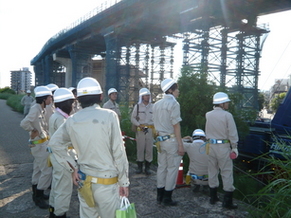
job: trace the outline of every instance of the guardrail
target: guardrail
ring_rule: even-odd
[[[98,14],[112,6],[123,0],[108,0],[102,3],[97,7],[80,18],[67,27],[62,30],[52,37],[51,39],[55,39],[56,38],[60,35],[63,34],[68,31],[72,29],[86,21]]]
[[[91,11],[80,18],[67,27],[63,29],[49,39],[43,47],[39,54],[41,54],[46,47],[53,41],[60,36],[64,34],[70,30],[74,28],[88,20],[93,17],[105,10],[114,5],[124,0],[107,0],[99,5],[99,6],[95,8]]]

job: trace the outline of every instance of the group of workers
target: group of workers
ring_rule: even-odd
[[[76,88],[60,88],[53,83],[46,86],[38,86],[34,89],[35,99],[28,113],[19,125],[29,132],[29,147],[34,158],[32,180],[33,200],[37,206],[43,209],[49,209],[49,217],[67,217],[66,213],[69,209],[70,201],[74,184],[79,186],[80,217],[114,217],[115,211],[120,205],[120,196],[128,196],[129,181],[128,176],[128,163],[119,124],[121,114],[116,100],[117,94],[116,88],[108,91],[109,99],[103,106],[109,109],[99,108],[103,98],[101,87],[97,80],[88,77],[81,80]],[[49,197],[43,192],[50,187],[51,189]],[[49,204],[45,201],[49,199]]]
[[[222,92],[216,93],[213,97],[213,103],[214,107],[212,111],[206,113],[206,135],[203,130],[199,129],[194,130],[192,136],[181,137],[180,124],[181,120],[180,111],[180,106],[176,99],[179,95],[179,88],[177,83],[172,79],[166,79],[161,82],[161,88],[164,94],[163,98],[154,104],[151,103],[151,94],[149,90],[145,88],[140,89],[139,94],[139,102],[134,107],[131,117],[131,121],[133,125],[137,126],[136,136],[137,148],[137,174],[143,173],[143,163],[145,163],[145,174],[149,176],[150,172],[149,168],[153,157],[152,148],[154,139],[157,143],[158,153],[157,186],[157,202],[165,206],[174,206],[178,203],[172,200],[172,193],[176,186],[179,166],[184,153],[187,152],[190,159],[189,174],[195,181],[196,186],[194,191],[198,191],[201,184],[204,188],[209,185],[210,195],[210,203],[215,204],[219,199],[217,193],[217,189],[219,185],[218,175],[220,171],[225,193],[222,206],[229,209],[236,209],[237,205],[233,203],[233,192],[235,189],[233,185],[233,164],[232,159],[238,157],[238,151],[237,147],[238,137],[237,129],[232,115],[227,111],[230,100],[227,94]]]
[[[69,207],[74,183],[79,187],[78,196],[80,203],[80,217],[102,217],[111,218],[115,217],[115,212],[120,206],[120,197],[129,195],[128,161],[120,128],[121,114],[117,102],[117,91],[114,87],[108,90],[109,100],[100,108],[103,98],[103,93],[99,83],[95,78],[87,77],[80,80],[76,88],[60,88],[56,85],[38,86],[34,89],[35,100],[27,114],[20,124],[23,129],[29,132],[29,147],[34,158],[32,180],[33,200],[38,207],[45,209],[49,208],[50,218],[59,217],[65,217]],[[156,138],[158,149],[157,189],[157,203],[166,206],[174,206],[178,203],[172,200],[172,193],[175,188],[179,165],[185,152],[194,157],[190,163],[189,172],[201,180],[207,178],[210,189],[210,203],[214,204],[219,200],[217,195],[218,181],[218,173],[221,173],[225,194],[223,202],[223,207],[234,210],[238,206],[232,203],[233,183],[231,151],[238,155],[237,146],[238,137],[236,127],[232,116],[227,110],[230,101],[226,93],[216,93],[213,98],[214,110],[206,113],[206,135],[203,130],[198,129],[193,132],[193,137],[181,137],[180,124],[181,120],[180,111],[180,106],[176,99],[179,95],[179,87],[174,79],[166,79],[161,82],[161,88],[165,96],[153,105],[150,91],[145,88],[140,89],[138,103],[134,106],[131,116],[131,121],[137,128],[136,134],[137,148],[137,173],[143,173],[143,165],[145,161],[145,174],[150,176],[150,165],[153,159],[153,139]],[[200,146],[198,150],[206,143],[207,157],[197,153],[197,146]],[[43,192],[51,187],[50,195],[48,196]],[[201,165],[197,164],[197,160],[201,160]],[[203,165],[207,159],[208,166]],[[196,146],[196,152],[191,148]],[[190,142],[183,142],[187,138]],[[49,199],[49,204],[45,201]]]

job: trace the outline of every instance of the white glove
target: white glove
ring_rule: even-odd
[[[231,151],[231,154],[233,151],[236,155],[236,159],[238,157],[239,153],[237,148],[233,148]]]

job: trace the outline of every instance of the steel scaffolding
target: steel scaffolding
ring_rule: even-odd
[[[167,42],[165,40],[161,42],[151,42],[147,43],[141,42],[131,42],[126,45],[121,47],[120,51],[119,68],[118,66],[120,76],[119,87],[121,95],[119,100],[122,101],[128,102],[133,105],[138,99],[138,93],[140,88],[145,87],[151,91],[154,100],[160,93],[161,95],[160,82],[165,78],[173,78],[173,70],[174,56],[173,49],[175,44]]]
[[[254,108],[258,109],[258,87],[259,65],[261,46],[261,36],[269,31],[268,30],[256,27],[247,28],[240,28],[240,30],[235,32],[227,27],[217,26],[209,28],[204,24],[212,25],[208,18],[204,21],[200,20],[200,25],[196,25],[196,28],[190,32],[184,32],[184,44],[183,49],[184,53],[183,64],[186,65],[191,66],[195,72],[207,72],[210,80],[214,82],[219,86],[225,87],[232,91],[234,91],[242,94],[243,99],[240,103],[239,107],[248,108]]]

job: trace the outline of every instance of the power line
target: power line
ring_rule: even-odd
[[[285,48],[280,57],[276,63],[272,70],[269,74],[267,78],[263,84],[264,84],[262,88],[263,90],[264,86],[265,85],[266,85],[268,80],[269,80],[270,75],[271,75],[277,66],[278,64],[281,60],[284,54],[289,46],[291,42],[291,40],[289,40],[289,42],[287,46]],[[288,69],[289,71],[290,66]]]

